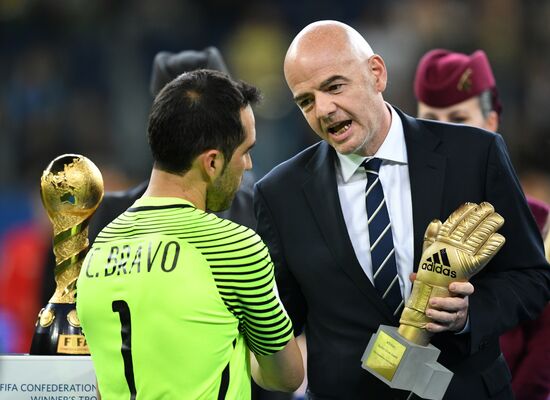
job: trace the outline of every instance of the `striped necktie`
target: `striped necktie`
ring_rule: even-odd
[[[365,168],[367,176],[366,195],[366,204],[371,253],[373,277],[374,285],[394,315],[400,311],[403,303],[401,294],[396,265],[395,250],[393,243],[391,225],[382,186],[379,177],[379,170],[382,160],[376,158],[372,158],[364,161],[361,165]]]

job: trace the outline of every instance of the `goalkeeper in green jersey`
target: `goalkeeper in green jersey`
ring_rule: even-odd
[[[245,171],[252,167],[250,151],[255,142],[255,122],[251,106],[259,100],[259,90],[245,83],[233,81],[223,73],[207,70],[184,73],[167,85],[156,97],[149,117],[148,138],[154,161],[149,185],[143,197],[101,231],[84,261],[78,281],[77,310],[90,349],[102,399],[250,399],[250,373],[259,385],[269,390],[294,391],[301,383],[304,376],[301,355],[293,337],[292,325],[276,293],[273,266],[266,246],[254,231],[203,210],[221,211],[229,207]]]

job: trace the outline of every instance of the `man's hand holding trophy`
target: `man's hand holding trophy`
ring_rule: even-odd
[[[453,297],[448,287],[454,282],[467,282],[472,276],[481,271],[504,244],[505,238],[496,232],[504,224],[504,219],[496,212],[491,204],[484,202],[478,205],[474,203],[465,203],[450,215],[443,224],[438,220],[432,221],[425,232],[422,255],[412,290],[401,316],[399,328],[382,325],[372,337],[362,358],[363,367],[393,388],[409,390],[424,398],[437,400],[442,398],[452,377],[452,372],[436,362],[440,350],[428,343],[433,334],[425,328],[433,320],[425,313],[429,308],[430,299]],[[451,330],[462,329],[464,322],[454,324],[457,320],[466,321],[468,315],[461,315],[458,311],[449,322]]]

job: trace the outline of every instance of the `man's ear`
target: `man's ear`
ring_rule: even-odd
[[[368,68],[371,73],[375,78],[375,87],[377,91],[381,93],[385,90],[387,82],[387,72],[386,67],[384,61],[381,56],[375,54],[368,58]]]
[[[203,172],[205,179],[212,181],[218,178],[221,174],[224,168],[225,163],[223,154],[220,150],[212,149],[204,152],[198,156],[197,160],[200,168]]]

